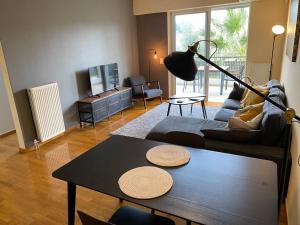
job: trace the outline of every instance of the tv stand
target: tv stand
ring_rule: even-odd
[[[94,96],[85,98],[77,102],[78,106],[78,110],[80,122],[80,127],[83,127],[84,123],[92,124],[95,128],[95,123],[101,121],[119,112],[121,112],[125,109],[132,106],[132,89],[128,87],[118,87],[118,90],[113,90],[105,92],[98,96]]]

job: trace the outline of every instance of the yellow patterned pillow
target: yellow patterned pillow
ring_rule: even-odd
[[[241,103],[243,106],[244,107],[251,105],[257,104],[263,102],[264,100],[263,98],[259,96],[255,93],[249,90],[248,90],[245,96],[242,100]],[[269,89],[267,87],[259,86],[254,86],[254,88],[258,90],[261,93],[266,96],[269,92]]]
[[[258,115],[262,113],[263,109],[264,102],[257,104],[248,106],[243,109],[237,111],[235,115],[235,116],[240,118],[242,120],[246,122],[247,121],[249,121],[256,117]]]

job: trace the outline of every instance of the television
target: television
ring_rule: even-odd
[[[91,89],[92,95],[97,95],[103,92],[104,92],[103,77],[102,75],[100,66],[95,66],[97,67],[93,67],[89,68],[89,73]]]
[[[100,68],[101,68],[101,72],[103,76],[104,80],[104,91],[108,91],[114,89],[118,86],[119,86],[119,80],[118,65],[117,63],[113,63],[111,64],[101,65]]]
[[[89,72],[91,88],[92,95],[98,95],[106,91],[109,91],[113,89],[116,89],[117,86],[119,86],[119,81],[118,64],[116,63],[111,63],[113,64],[109,64],[97,66],[89,68]]]

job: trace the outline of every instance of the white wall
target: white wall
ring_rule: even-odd
[[[2,75],[0,72],[0,135],[8,132],[14,130],[14,126],[12,116],[10,110],[9,104],[8,102],[8,98],[6,93]]]
[[[288,0],[262,0],[258,1],[255,1],[251,3],[249,22],[248,44],[247,57],[247,75],[253,79],[255,83],[261,84],[267,81],[268,82],[272,47],[273,35],[271,28],[275,25],[278,24],[285,26],[286,25],[288,10]],[[282,56],[284,45],[284,34],[276,38],[274,53],[272,76],[273,79],[280,79]]]
[[[300,225],[300,167],[297,163],[298,158],[300,154],[300,124],[294,122],[293,129],[293,136],[291,148],[292,156],[292,167],[289,186],[288,194],[286,204],[287,208],[288,220],[289,225]],[[281,76],[281,80],[284,85],[288,101],[289,106],[296,110],[297,115],[300,115],[300,93],[299,89],[300,81],[300,48],[298,48],[298,53],[296,62],[292,62],[285,53],[285,48],[283,52],[282,72]]]

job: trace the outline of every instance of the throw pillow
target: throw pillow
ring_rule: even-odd
[[[233,89],[229,95],[228,99],[241,100],[244,92],[245,90],[245,88],[241,86],[235,82],[234,81],[234,85]]]
[[[228,127],[231,129],[241,129],[250,130],[254,130],[258,129],[258,128],[263,117],[263,113],[260,113],[260,114],[253,118],[252,120],[248,121],[244,121],[238,117],[233,117],[229,119],[228,123]]]
[[[249,90],[248,90],[245,96],[242,100],[241,102],[244,108],[245,107],[249,105],[252,105],[260,103],[264,101],[264,99],[255,93]],[[261,86],[254,86],[253,88],[257,89],[259,92],[266,96],[269,92],[269,88]]]
[[[255,117],[261,113],[262,113],[263,109],[264,102],[261,103],[253,105],[250,105],[242,109],[236,111],[235,115],[233,116],[238,117],[242,120],[246,122],[247,121],[251,120]]]

